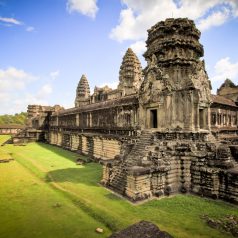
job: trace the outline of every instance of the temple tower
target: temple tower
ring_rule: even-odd
[[[199,43],[200,33],[193,21],[186,18],[181,18],[175,19],[171,18],[158,23],[148,30],[147,49],[144,56],[148,64],[144,71],[145,77],[140,89],[141,114],[141,118],[146,118],[146,121],[141,120],[141,125],[146,124],[145,128],[154,128],[170,130],[176,129],[188,131],[210,130],[209,112],[211,91],[210,81],[205,70],[204,62],[199,59],[204,55],[203,46]]]
[[[238,106],[238,85],[235,85],[230,79],[226,79],[225,81],[220,87],[217,91],[217,94],[221,96],[223,96],[234,101]]]
[[[138,92],[142,79],[142,69],[141,64],[135,53],[133,52],[131,48],[128,48],[125,55],[124,55],[122,63],[120,68],[119,75],[119,82],[118,89],[122,91],[122,96],[134,94]]]
[[[85,75],[82,75],[82,76],[79,82],[76,90],[75,107],[80,107],[82,105],[88,104],[90,99],[90,89],[88,81]]]

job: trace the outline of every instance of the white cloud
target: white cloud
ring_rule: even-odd
[[[25,111],[27,110],[27,106],[31,104],[44,105],[49,105],[47,98],[51,95],[53,91],[52,89],[52,85],[48,84],[45,84],[40,88],[36,94],[28,93],[24,93],[22,97],[21,97],[9,98],[8,101],[11,101],[12,106],[9,108],[7,110],[6,108],[4,113],[10,113],[12,114],[18,112]]]
[[[33,74],[28,73],[21,69],[18,69],[14,67],[9,67],[6,69],[0,69],[0,100],[1,102],[0,113],[4,114],[7,113],[14,113],[18,111],[26,111],[26,104],[22,105],[22,107],[19,106],[19,101],[23,101],[27,98],[23,94],[23,93],[27,86],[32,82],[37,79],[37,77],[32,75]]]
[[[25,111],[27,110],[27,106],[32,104],[43,105],[48,105],[48,104],[47,100],[42,99],[35,96],[31,94],[27,93],[28,94],[24,94],[24,97],[20,98],[19,97],[14,99],[13,101],[11,98],[11,104],[12,104],[10,108],[6,109],[5,109],[4,113],[15,114],[13,113]]]
[[[31,93],[23,93],[15,95],[11,94],[5,94],[0,92],[0,99],[1,103],[0,114],[14,114],[17,112],[27,111],[27,106],[31,104],[44,105],[49,105],[48,98],[50,94],[51,96],[52,91],[46,87],[43,86],[38,92],[36,95]]]
[[[32,26],[28,26],[26,29],[27,32],[34,32],[35,30],[36,29]]]
[[[215,65],[214,69],[214,73],[212,77],[210,78],[211,82],[215,84],[223,82],[226,78],[228,78],[237,83],[238,75],[238,62],[233,63],[231,62],[229,57],[227,57],[219,60]]]
[[[1,104],[0,111],[1,114],[6,114],[6,113],[10,114],[27,110],[27,104],[37,104],[48,105],[48,100],[47,100],[52,93],[53,92],[51,83],[44,83],[34,94],[34,90],[32,87],[32,83],[39,78],[21,69],[18,69],[14,67],[10,67],[6,69],[0,69],[0,100]],[[52,76],[56,77],[58,75],[54,72]],[[48,80],[49,82],[49,75]],[[28,92],[31,91],[31,93]]]
[[[111,38],[120,41],[118,42],[122,42],[124,40],[135,40],[139,39],[143,36],[144,32],[143,34],[140,29],[137,30],[136,18],[135,20],[134,14],[132,9],[128,8],[121,11],[120,16],[120,24],[114,28],[113,28],[111,33],[110,36]]]
[[[41,89],[37,92],[36,97],[36,98],[40,100],[44,99],[49,96],[52,92],[53,91],[52,88],[51,84],[48,83],[48,84],[43,85]]]
[[[230,0],[230,4],[234,7],[232,7],[233,15],[237,17],[238,17],[238,1],[236,0]]]
[[[224,24],[227,20],[229,17],[229,12],[225,8],[224,11],[216,12],[212,13],[211,15],[206,18],[201,20],[198,25],[198,28],[202,31],[208,30],[210,28],[214,26],[218,26]]]
[[[146,50],[146,46],[145,41],[137,41],[129,46],[131,47],[129,48],[132,48],[133,52],[138,55],[139,55],[143,54]]]
[[[27,74],[24,70],[13,68],[15,67],[10,67],[5,70],[4,69],[0,69],[0,91],[11,91],[15,90],[24,89],[27,83],[28,83],[38,78],[36,78],[36,77],[28,73]]]
[[[120,15],[119,24],[113,28],[110,34],[111,38],[121,42],[125,40],[145,40],[146,36],[146,30],[159,21],[171,17],[187,17],[191,19],[195,20],[202,30],[208,29],[211,27],[220,25],[224,23],[232,17],[238,17],[238,0],[198,0],[194,1],[188,0],[180,0],[179,3],[174,0],[122,0],[122,3],[126,6],[121,11]]]
[[[8,93],[4,92],[0,92],[0,100],[1,104],[9,101],[10,99],[10,95]]]
[[[22,25],[23,23],[18,20],[14,18],[12,18],[0,17],[0,21],[6,23],[16,25]]]
[[[58,70],[56,71],[54,71],[50,73],[50,77],[54,80],[60,75],[60,71]]]
[[[88,16],[92,18],[95,18],[96,14],[98,10],[97,4],[97,0],[68,0],[67,3],[67,9],[69,13],[76,12],[78,12],[84,15]]]

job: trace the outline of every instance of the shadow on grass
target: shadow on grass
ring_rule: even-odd
[[[101,171],[97,168],[98,167],[91,164],[89,165],[78,168],[71,168],[55,170],[51,171],[46,174],[46,182],[67,182],[79,184],[85,184],[91,186],[98,186],[98,182],[100,181],[101,175]]]
[[[123,200],[122,198],[117,195],[116,195],[112,193],[108,193],[110,194],[106,194],[105,197],[111,200],[119,201],[120,199],[120,201]]]
[[[45,179],[46,182],[68,182],[76,184],[84,184],[90,186],[99,186],[98,184],[100,181],[102,177],[102,166],[98,163],[87,163],[83,165],[78,165],[78,167],[76,168],[68,168],[51,170],[46,174]],[[37,142],[37,145],[47,150],[75,163],[78,158],[82,159],[86,161],[87,157],[71,151],[52,145],[39,142]]]
[[[74,162],[76,162],[77,158],[80,158],[86,161],[87,159],[87,157],[79,154],[75,152],[70,151],[60,147],[53,145],[47,144],[40,142],[36,142],[36,144],[43,148],[48,150],[58,155],[65,157],[65,158]]]

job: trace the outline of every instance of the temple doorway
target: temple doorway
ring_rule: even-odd
[[[158,127],[157,114],[157,110],[155,109],[151,110],[150,111],[150,127],[153,128],[157,128]]]

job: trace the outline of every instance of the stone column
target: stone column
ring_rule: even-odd
[[[197,103],[195,103],[194,106],[194,122],[195,130],[198,131],[199,131],[200,127],[199,122],[199,107]]]
[[[206,115],[207,119],[207,122],[206,129],[209,130],[211,129],[211,115],[210,117],[211,113],[211,110],[209,106],[206,110],[207,117]]]
[[[79,127],[79,114],[76,114],[76,126]]]

